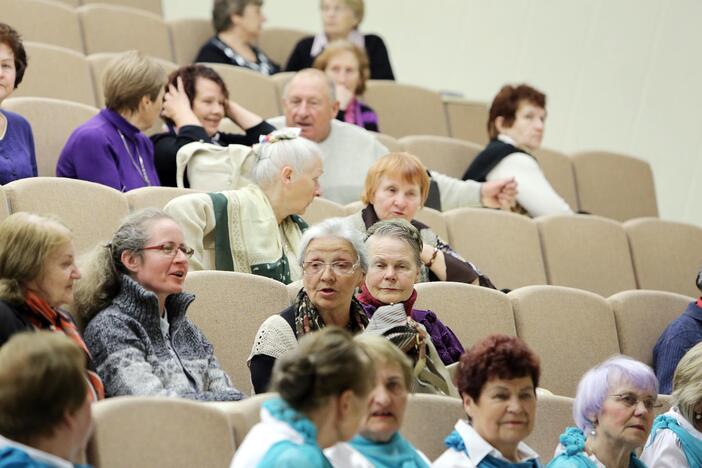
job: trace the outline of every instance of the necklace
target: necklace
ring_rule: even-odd
[[[125,137],[121,131],[118,128],[117,131],[120,136],[124,146],[129,156],[130,161],[141,177],[147,186],[151,186],[150,180],[149,180],[147,172],[144,165],[143,159],[138,148],[138,146],[135,142],[135,149],[139,162],[138,166],[133,155],[128,145]]]

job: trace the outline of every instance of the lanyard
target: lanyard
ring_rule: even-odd
[[[143,159],[138,148],[138,146],[135,142],[135,148],[139,163],[138,166],[133,155],[128,145],[125,137],[121,131],[118,128],[117,131],[120,136],[124,146],[129,156],[130,161],[148,187],[151,186],[150,180],[149,180],[147,172],[144,165]]]

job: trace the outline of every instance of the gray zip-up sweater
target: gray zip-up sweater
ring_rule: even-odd
[[[213,353],[213,348],[199,329],[185,316],[188,306],[195,299],[194,295],[183,293],[170,295],[165,302],[169,326],[169,341],[162,332],[157,295],[147,290],[128,276],[123,275],[121,289],[110,306],[96,315],[89,323],[84,334],[84,339],[93,356],[97,370],[105,385],[106,396],[135,395],[150,395],[173,396],[199,400],[221,401],[240,400],[245,396],[231,385],[229,378],[221,368]]]

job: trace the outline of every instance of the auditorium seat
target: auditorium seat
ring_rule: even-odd
[[[448,242],[449,237],[447,224],[445,219],[441,212],[431,208],[423,207],[416,212],[414,219],[430,227],[435,234],[445,242]]]
[[[35,97],[10,98],[3,102],[3,107],[24,116],[32,126],[34,139],[38,173],[39,176],[51,177],[56,174],[56,165],[60,154],[68,138],[73,130],[97,114],[97,108],[76,102],[47,98]]]
[[[11,213],[24,211],[59,217],[71,230],[77,254],[83,253],[102,243],[109,241],[122,220],[129,212],[127,201],[123,194],[110,187],[80,180],[55,177],[38,177],[13,181],[3,187],[8,199]]]
[[[346,205],[345,206],[347,215],[350,215],[362,210],[365,206],[365,205],[362,201],[358,200],[359,201],[352,202]]]
[[[652,365],[652,351],[655,344],[661,334],[671,321],[680,315],[694,298],[670,292],[646,290],[633,290],[620,292],[609,297],[607,301],[613,309],[621,352],[649,365]]]
[[[392,136],[381,133],[374,133],[374,134],[378,141],[382,144],[387,148],[389,152],[397,152],[404,151],[405,149],[400,141]]]
[[[364,98],[365,102],[376,111],[382,132],[397,138],[409,135],[418,135],[422,134],[444,136],[449,135],[442,98],[438,93],[418,86],[403,84],[388,80],[368,80]]]
[[[466,417],[461,399],[443,396],[426,394],[410,394],[408,400],[405,416],[400,430],[401,434],[419,450],[423,452],[430,460],[434,460],[445,451],[444,439],[452,431],[457,420]]]
[[[548,181],[559,195],[567,202],[573,211],[578,211],[579,207],[573,167],[570,157],[563,153],[550,149],[542,148],[534,151],[533,154],[536,158],[544,174]]]
[[[214,271],[195,271],[188,274],[185,285],[185,291],[196,295],[196,299],[188,310],[188,316],[203,332],[213,346],[221,366],[231,377],[233,385],[244,393],[252,394],[252,387],[247,362],[258,328],[267,317],[279,313],[289,306],[288,291],[282,283],[261,276],[236,272]]]
[[[0,186],[0,222],[6,218],[10,213],[7,197],[4,190]]]
[[[315,197],[310,205],[306,209],[302,217],[310,226],[318,223],[326,219],[334,217],[345,217],[346,213],[345,206],[321,197]]]
[[[509,293],[515,318],[517,335],[525,341],[541,359],[541,386],[557,395],[574,396],[578,381],[586,370],[611,356],[620,352],[614,316],[613,312],[606,300],[599,295],[586,291],[558,286],[528,286]]]
[[[87,448],[88,463],[99,468],[166,466],[172,468],[201,467],[227,467],[233,457],[235,445],[226,415],[205,403],[176,398],[128,396],[107,399],[92,405],[92,412],[95,429]]]
[[[405,136],[399,140],[407,152],[411,153],[417,156],[427,168],[455,178],[461,179],[464,173],[475,157],[482,149],[482,145],[447,137],[424,135]]]
[[[260,422],[260,413],[261,405],[266,401],[276,396],[276,393],[262,393],[264,394],[254,395],[249,398],[235,402],[217,402],[209,404],[216,408],[224,414],[229,423],[236,447],[240,446],[247,434],[256,423]]]
[[[492,289],[461,283],[439,281],[433,282],[416,284],[417,298],[415,308],[422,310],[431,310],[436,313],[439,319],[452,329],[466,349],[481,339],[491,334],[498,333],[512,336],[516,335],[515,323],[510,300],[504,293]]]
[[[81,3],[80,0],[55,0],[57,1],[71,7],[75,8],[79,6],[80,6]]]
[[[117,6],[129,7],[142,10],[161,16],[163,15],[162,4],[162,0],[80,0],[83,5],[96,3]]]
[[[0,0],[1,21],[10,25],[21,34],[24,41],[30,41],[54,45],[71,49],[83,54],[84,48],[79,18],[75,8],[63,3],[50,0]],[[35,65],[30,55],[28,71]]]
[[[173,56],[168,28],[166,24],[160,16],[139,9],[119,6],[95,4],[81,6],[77,10],[81,19],[86,55],[104,52],[121,52],[134,49],[138,50],[146,55],[160,58],[169,61],[173,61]]]
[[[298,41],[304,37],[312,34],[305,31],[287,28],[265,28],[261,31],[258,42],[258,47],[274,62],[280,65],[281,69],[285,69],[289,57]]]
[[[489,141],[487,130],[487,124],[489,113],[489,109],[486,103],[470,101],[457,98],[445,98],[444,103],[447,116],[450,136],[456,138],[473,142],[484,147]]]
[[[628,237],[634,267],[639,287],[643,289],[654,289],[668,291],[691,296],[699,296],[699,291],[696,286],[695,281],[697,273],[702,265],[702,228],[694,225],[670,221],[666,221],[655,218],[632,219],[622,224]]]
[[[287,289],[290,302],[291,305],[295,300],[299,292],[303,287],[303,282],[302,280],[298,280],[286,285],[286,289]]]
[[[613,220],[597,216],[579,215],[550,215],[541,217],[535,220],[540,235],[547,275],[549,284],[573,287],[588,290],[606,297],[617,292],[637,288],[627,237],[621,224]]]
[[[443,215],[448,227],[449,244],[465,258],[473,263],[501,289],[505,288],[513,289],[529,285],[546,284],[546,275],[538,231],[533,221],[525,216],[504,211],[473,208],[464,208],[445,212]]]
[[[572,157],[580,209],[590,213],[621,221],[641,217],[658,217],[658,212],[654,182],[650,166],[647,162],[630,156],[601,151],[575,153]]]
[[[79,52],[59,46],[30,42],[25,42],[25,46],[29,59],[29,64],[22,82],[13,95],[17,97],[42,97],[67,100],[92,106],[96,106],[94,86],[89,64],[84,55]]]
[[[281,115],[280,101],[276,84],[272,78],[246,68],[223,64],[206,63],[219,73],[227,86],[230,99],[259,115],[264,119]]]
[[[524,440],[528,445],[538,453],[543,466],[552,459],[560,436],[567,427],[575,425],[572,416],[573,398],[562,396],[545,394],[540,392],[537,399],[536,414],[533,432]]]
[[[210,20],[201,18],[181,18],[167,21],[167,25],[170,32],[172,43],[175,63],[179,66],[189,65],[193,63],[201,47],[208,39],[214,35],[212,23]]]
[[[285,87],[295,74],[297,72],[281,72],[271,76],[271,78],[275,82],[279,97],[282,99],[284,92]],[[281,108],[282,110],[282,103]]]
[[[184,189],[173,187],[144,187],[132,190],[125,194],[127,200],[131,211],[137,211],[146,208],[154,208],[163,209],[168,202],[179,196],[198,192],[199,191],[188,189]]]

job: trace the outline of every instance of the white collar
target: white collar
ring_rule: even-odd
[[[468,422],[464,420],[460,420],[456,423],[455,428],[465,443],[471,461],[477,466],[487,455],[491,455],[499,459],[506,461],[510,461],[499,451],[482,438]],[[520,442],[517,447],[517,453],[520,463],[532,459],[538,459],[539,455],[536,452],[523,442]]]
[[[310,53],[310,57],[315,57],[320,54],[329,43],[327,36],[323,32],[314,36],[314,38]],[[357,29],[353,29],[349,34],[346,39],[363,50],[365,50],[365,40],[363,35]]]
[[[678,423],[682,428],[693,436],[697,438],[702,440],[702,433],[698,430],[679,412],[679,408],[676,406],[669,410],[666,414],[676,419]]]
[[[42,462],[52,467],[59,468],[73,468],[74,466],[71,462],[52,454],[40,450],[20,443],[6,438],[0,435],[0,448],[11,447],[16,448],[26,453],[32,459],[38,462]]]
[[[503,134],[500,133],[497,137],[497,139],[503,142],[511,145],[517,147],[515,140],[513,140],[510,136]]]

